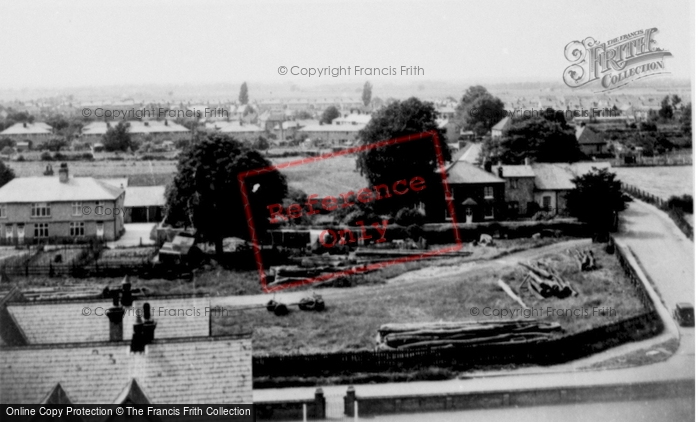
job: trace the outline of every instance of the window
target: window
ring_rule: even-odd
[[[31,216],[40,218],[45,217],[50,217],[51,213],[50,204],[46,203],[36,203],[32,204],[32,209]]]
[[[487,199],[492,199],[494,196],[493,187],[489,186],[488,186],[484,188],[484,198]]]
[[[34,237],[37,238],[46,238],[49,236],[48,227],[48,223],[39,223],[34,225]]]
[[[81,216],[82,214],[82,203],[80,202],[73,202],[72,205],[72,215],[75,216]]]
[[[484,219],[493,219],[494,217],[494,210],[493,206],[490,206],[488,205],[484,207]]]
[[[509,188],[513,189],[517,189],[518,187],[518,180],[514,178],[509,178],[511,179],[508,179]]]
[[[70,235],[76,237],[84,236],[85,233],[84,224],[83,222],[71,222],[70,225]]]
[[[7,206],[5,205],[0,205],[0,218],[7,218]]]

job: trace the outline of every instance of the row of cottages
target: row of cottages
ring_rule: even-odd
[[[175,142],[179,140],[190,139],[192,135],[190,131],[182,125],[166,120],[162,121],[129,121],[129,133],[134,140],[143,142],[148,140],[152,141]],[[102,142],[102,138],[106,134],[108,130],[116,126],[119,122],[108,122],[100,121],[98,122],[91,122],[82,129],[81,138],[83,141],[94,145]]]
[[[19,152],[35,148],[51,139],[53,135],[53,128],[46,123],[42,122],[26,123],[28,122],[21,122],[13,125],[0,132],[0,138],[11,138],[15,143],[15,149]]]
[[[576,187],[572,181],[575,177],[583,175],[594,169],[610,169],[610,163],[603,162],[555,163],[527,163],[520,165],[492,165],[487,162],[483,168],[465,161],[455,161],[446,170],[448,183],[458,222],[466,223],[513,219],[528,218],[538,211],[553,212],[557,214],[567,214],[566,194]],[[445,207],[439,207],[429,213],[428,218],[434,221],[451,219]]]
[[[59,242],[79,242],[94,238],[106,240],[114,240],[123,234],[125,218],[125,190],[104,181],[89,177],[69,177],[69,170],[66,163],[62,163],[57,176],[26,177],[16,178],[0,188],[0,244]]]
[[[228,135],[240,141],[252,141],[256,140],[261,136],[265,136],[266,130],[257,125],[251,124],[246,124],[242,122],[235,121],[229,122],[220,121],[218,122],[205,124],[205,131],[212,133],[220,133]]]
[[[0,368],[0,402],[20,405],[41,404],[62,405],[113,404],[118,405],[149,404],[249,404],[253,402],[252,387],[252,347],[250,333],[244,333],[222,336],[211,336],[211,319],[214,309],[222,309],[212,305],[209,297],[154,296],[145,301],[132,295],[131,284],[124,283],[122,289],[110,289],[112,294],[120,293],[115,299],[76,298],[28,301],[23,293],[15,287],[0,300]]]

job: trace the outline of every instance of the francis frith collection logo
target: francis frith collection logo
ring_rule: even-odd
[[[565,70],[563,76],[564,81],[570,88],[578,88],[596,82],[603,88],[596,92],[611,91],[643,78],[667,73],[664,57],[673,55],[669,52],[657,47],[654,38],[657,28],[652,28],[621,35],[606,42],[598,42],[590,36],[581,41],[573,41],[565,46],[565,57],[571,64]]]

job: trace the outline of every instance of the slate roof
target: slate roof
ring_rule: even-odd
[[[223,133],[264,132],[264,129],[256,125],[249,124],[241,125],[240,122],[218,122],[213,125],[208,125],[210,129],[214,129],[219,132]]]
[[[578,176],[585,174],[595,168],[602,169],[608,169],[611,167],[609,162],[581,162],[577,163],[536,163],[531,166],[535,174],[535,187],[539,190],[566,190],[573,189],[575,186],[571,180]]]
[[[124,207],[140,207],[161,206],[165,206],[165,194],[166,186],[135,186],[133,187],[127,187],[124,202]]]
[[[109,321],[103,312],[112,306],[111,300],[106,299],[90,301],[28,302],[7,304],[7,310],[24,334],[29,344],[52,344],[109,341]],[[130,340],[137,313],[142,311],[144,302],[150,302],[153,316],[157,323],[155,335],[156,339],[180,338],[210,335],[210,316],[206,310],[210,305],[210,300],[207,296],[193,298],[149,298],[136,300],[125,314],[123,322],[123,339]],[[89,308],[92,314],[84,317],[81,311],[85,308]],[[180,314],[171,314],[171,310],[180,311]],[[187,309],[191,311],[189,316],[184,313]]]
[[[0,189],[0,203],[24,203],[47,202],[93,201],[114,200],[122,194],[123,190],[103,181],[89,177],[70,177],[67,183],[60,182],[58,176],[42,176],[40,177],[25,177],[15,178]]]
[[[503,178],[530,177],[536,177],[531,165],[493,165],[492,170],[493,174],[498,174],[498,166],[503,168]]]
[[[500,130],[502,131],[510,127],[511,123],[511,118],[507,116],[506,116],[497,123],[492,127],[492,130]]]
[[[323,124],[325,125],[309,125],[304,127],[299,130],[301,132],[358,132],[366,126],[362,124],[350,125]]]
[[[143,395],[154,404],[215,403],[252,403],[252,349],[250,335],[236,336],[160,340],[156,338],[152,344],[147,345],[145,353],[131,353],[129,342],[71,344],[47,346],[29,346],[3,349],[0,355],[0,403],[35,404],[47,399],[59,383],[63,392],[73,403],[88,404],[116,403],[133,392],[135,381]]]
[[[47,135],[52,133],[52,128],[47,124],[43,122],[37,122],[33,123],[16,123],[4,130],[0,132],[0,136],[8,136],[31,135],[36,135],[38,134]]]
[[[449,184],[480,184],[505,183],[505,181],[492,174],[474,165],[461,161],[456,161],[447,168],[448,175],[447,180]]]
[[[596,144],[604,144],[606,143],[600,134],[597,133],[587,126],[585,126],[576,128],[576,138],[579,144],[595,145]]]

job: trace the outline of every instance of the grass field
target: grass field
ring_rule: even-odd
[[[318,160],[311,163],[280,169],[281,173],[287,176],[288,186],[303,190],[307,194],[315,193],[322,197],[330,195],[335,196],[350,191],[354,191],[367,186],[367,181],[355,168],[355,155],[348,155],[322,160]],[[297,156],[287,158],[276,158],[272,160],[274,164],[279,164],[299,160]]]
[[[240,311],[213,320],[213,333],[224,334],[246,330],[252,330],[255,354],[276,353],[309,353],[373,349],[376,332],[380,325],[391,322],[418,322],[493,319],[493,315],[485,315],[485,308],[517,310],[522,309],[497,286],[496,282],[500,277],[515,289],[521,278],[522,270],[517,266],[492,264],[458,274],[448,274],[443,277],[426,277],[419,280],[345,289],[342,295],[333,295],[326,299],[326,311],[319,313],[294,310],[286,317],[277,317],[264,309]],[[602,247],[596,246],[595,253],[601,268],[587,273],[579,273],[572,258],[563,253],[540,257],[555,264],[564,278],[569,280],[581,294],[567,299],[547,299],[539,301],[526,295],[522,296],[529,307],[540,309],[573,309],[612,308],[614,313],[590,315],[586,317],[543,315],[543,319],[560,322],[568,333],[614,321],[640,313],[644,309],[614,256],[605,254]],[[473,308],[479,309],[479,315],[475,317],[470,314]]]
[[[621,181],[634,186],[656,196],[667,199],[674,195],[679,196],[685,194],[693,195],[693,166],[671,166],[667,167],[615,167],[613,170]]]

